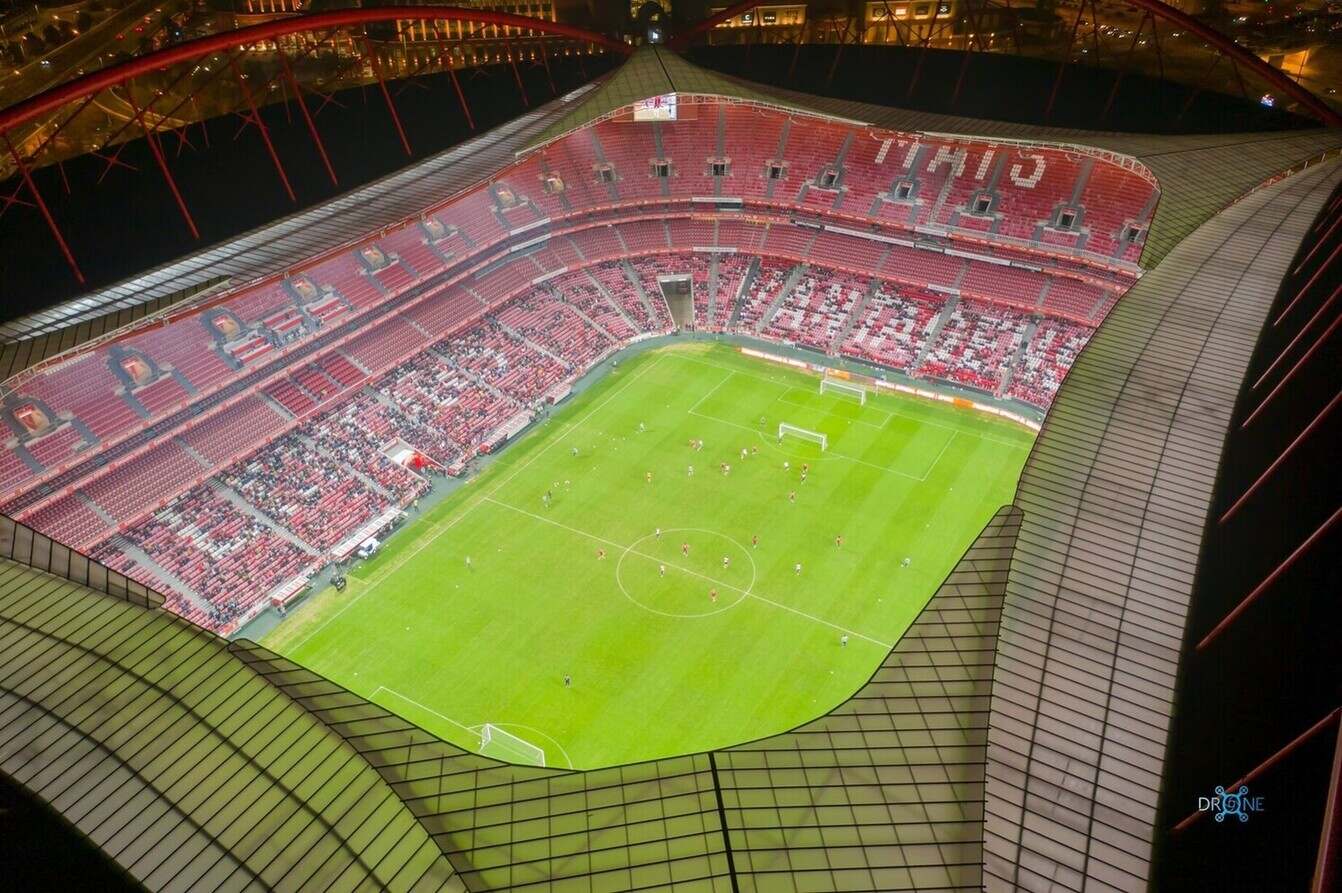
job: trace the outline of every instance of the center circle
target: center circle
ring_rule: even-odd
[[[757,570],[751,551],[734,539],[715,531],[696,528],[672,528],[643,536],[623,550],[616,564],[615,575],[620,591],[630,602],[656,615],[672,618],[695,618],[711,616],[735,607],[748,597],[756,581]],[[718,600],[712,603],[710,591],[717,589]],[[689,545],[689,555],[682,551],[682,545]],[[730,560],[726,567],[721,561],[724,556]]]

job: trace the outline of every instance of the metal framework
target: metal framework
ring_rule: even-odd
[[[1124,0],[1142,13],[1127,54],[1120,63],[1118,76],[1102,117],[1107,117],[1115,95],[1141,37],[1148,26],[1159,55],[1160,49],[1159,22],[1196,36],[1217,51],[1210,68],[1215,68],[1223,58],[1228,60],[1238,84],[1244,91],[1241,67],[1289,97],[1327,127],[1342,127],[1342,115],[1280,70],[1273,67],[1220,31],[1160,0]],[[1073,47],[1080,41],[1090,39],[1098,56],[1100,31],[1096,0],[1080,0],[1074,19],[1068,24],[1069,38],[1050,92],[1045,116],[1051,112],[1067,70]],[[972,27],[965,39],[966,54],[955,89],[958,99],[974,45],[979,53],[986,51],[981,34],[984,11],[993,5],[1015,13],[1011,0],[988,0],[983,4],[969,4],[964,15]],[[763,5],[757,0],[743,0],[675,35],[668,44],[674,49],[683,49],[724,22]],[[921,51],[905,96],[911,97],[916,90],[926,52],[933,37],[943,32],[949,35],[953,19],[940,19],[940,4],[934,4],[932,19],[925,24],[925,32],[915,40]],[[847,42],[847,32],[841,35],[834,63],[836,67]],[[1018,53],[1022,52],[1018,30],[1013,22],[1013,39]],[[859,24],[854,42],[861,43],[862,28]],[[1089,33],[1083,32],[1082,25],[1089,20]],[[1185,104],[1184,111],[1191,103],[1195,92]],[[910,45],[900,31],[901,42]],[[896,27],[910,28],[911,23]],[[1163,76],[1163,58],[1160,63]]]
[[[411,20],[428,22],[437,34],[437,22],[457,22],[528,30],[540,35],[543,64],[549,78],[549,58],[543,42],[546,36],[582,41],[603,50],[628,55],[633,48],[605,35],[563,23],[483,9],[428,5],[339,10],[289,17],[181,43],[87,74],[0,110],[0,138],[21,179],[18,188],[5,200],[0,212],[14,204],[25,204],[18,195],[26,190],[79,283],[86,281],[71,249],[31,173],[44,150],[102,91],[114,91],[131,109],[130,120],[110,134],[92,154],[106,159],[108,166],[130,167],[118,158],[122,147],[110,148],[133,124],[139,127],[192,237],[199,238],[199,231],[169,165],[160,134],[177,132],[179,150],[187,141],[188,122],[172,118],[203,89],[229,73],[243,100],[238,113],[245,127],[256,126],[289,201],[297,200],[290,180],[259,111],[257,97],[278,83],[293,94],[323,165],[333,184],[339,182],[315,122],[315,115],[335,99],[315,86],[303,87],[293,73],[292,61],[308,56],[346,29],[378,23]],[[164,86],[137,101],[134,87],[141,76],[158,74],[183,63],[200,63],[221,52],[227,60],[165,110],[155,109],[197,70],[187,67]],[[399,141],[408,156],[414,154],[369,37],[353,41],[354,55],[330,80],[338,80],[356,64],[367,63],[388,108]],[[250,86],[238,62],[243,47],[275,40],[276,70],[264,83]],[[73,105],[74,111],[54,126],[25,157],[17,130]],[[297,34],[320,34],[291,60],[279,38]],[[467,122],[474,130],[474,118],[449,61],[440,51],[434,55],[447,67]],[[513,40],[507,39],[508,61],[525,107],[531,104],[522,81]],[[303,92],[319,95],[323,102],[315,112],[308,109]],[[208,133],[202,120],[202,132],[208,145]]]

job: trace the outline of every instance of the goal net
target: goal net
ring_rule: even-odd
[[[778,429],[778,438],[781,443],[784,436],[791,436],[817,443],[822,451],[827,449],[827,435],[821,432],[814,431],[785,423],[780,423]]]
[[[819,394],[833,393],[856,399],[860,405],[865,405],[867,392],[864,387],[828,378],[821,378]]]
[[[510,762],[544,767],[546,762],[544,749],[493,724],[487,723],[480,728],[480,752],[484,755]]]

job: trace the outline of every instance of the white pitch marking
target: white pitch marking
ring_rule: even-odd
[[[477,501],[467,506],[456,516],[440,528],[431,528],[426,538],[415,548],[399,556],[392,564],[385,566],[376,577],[368,581],[365,588],[340,609],[292,646],[292,651],[297,651],[313,637],[382,583],[414,557],[433,544],[444,534],[484,501],[502,488],[553,446],[561,441],[576,428],[582,425],[613,399],[631,386],[649,371],[658,365],[666,355],[658,357],[617,388],[579,420],[567,424],[563,431],[513,470]]]
[[[667,566],[732,591],[744,593],[746,597],[752,598],[879,646],[888,651],[893,648],[892,644],[884,642],[854,630],[848,629],[818,617],[764,597],[751,591],[747,591],[683,567],[668,562]],[[486,500],[499,506],[607,545],[650,560],[659,561],[660,559],[637,551],[632,548],[600,536],[562,523],[487,496]]]
[[[919,416],[894,410],[881,410],[893,417],[907,418],[926,425],[965,434],[1007,447],[1028,450],[1032,448],[1032,444],[1013,443],[1009,441],[1002,440],[974,431],[928,420]],[[784,384],[790,389],[795,386],[778,379],[739,370],[733,370],[729,366],[678,353],[669,353],[664,356],[735,372],[736,374],[775,384]]]

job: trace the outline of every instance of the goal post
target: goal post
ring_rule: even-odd
[[[820,380],[819,394],[833,393],[848,397],[855,398],[860,405],[865,405],[867,393],[866,389],[861,386],[826,377]]]
[[[480,730],[480,750],[481,754],[509,762],[544,767],[546,762],[544,749],[491,723],[485,723]]]
[[[817,443],[822,451],[827,450],[828,442],[827,435],[823,433],[806,429],[786,423],[780,423],[778,429],[778,438],[781,443],[784,436],[791,436]]]

